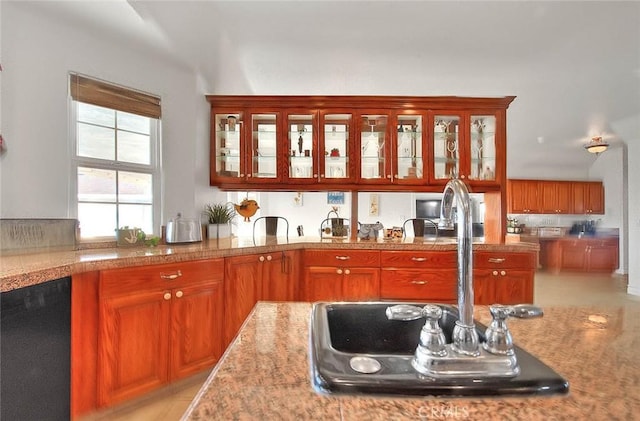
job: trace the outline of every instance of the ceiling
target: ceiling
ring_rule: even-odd
[[[617,149],[637,133],[623,133],[628,121],[640,120],[640,2],[455,1],[254,1],[164,1],[113,0],[107,1],[61,1],[23,2],[22,6],[125,44],[197,72],[208,94],[399,95],[517,96],[508,112],[508,176],[545,178],[545,168],[562,168],[565,173],[584,177],[595,157],[581,149],[592,135],[601,135]]]

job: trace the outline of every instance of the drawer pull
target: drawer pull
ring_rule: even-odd
[[[272,256],[271,255],[267,255],[267,258],[266,256],[267,261],[271,261],[272,260]]]
[[[344,261],[345,260],[349,260],[350,258],[350,256],[336,256],[334,257],[338,260]]]
[[[181,298],[183,295],[183,291],[179,290],[178,290],[175,295],[176,295],[177,298]]]
[[[424,285],[428,284],[428,281],[424,280],[415,280],[411,281],[411,284],[416,285]]]
[[[425,257],[411,257],[411,260],[417,262],[423,262],[427,260],[427,258]]]
[[[495,270],[491,273],[495,276],[499,275],[498,274],[498,272],[499,271]]]
[[[347,276],[348,275],[351,273],[350,270],[351,269],[345,269],[344,272]]]
[[[507,275],[506,274],[506,270],[505,272],[504,270],[499,273],[503,276]]]
[[[167,292],[163,295],[164,300],[170,300],[171,298],[171,293]]]
[[[506,259],[504,258],[489,258],[488,261],[490,263],[501,263],[505,262]]]
[[[336,270],[337,274],[342,274],[343,272],[343,270],[342,269],[338,269]]]
[[[265,261],[265,257],[264,256],[260,256],[259,259],[260,262],[264,262]]]
[[[177,272],[169,274],[167,273],[160,273],[160,275],[161,279],[168,280],[172,280],[177,279],[177,278],[182,276],[182,274],[180,270],[177,271]]]

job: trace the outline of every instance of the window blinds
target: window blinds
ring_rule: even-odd
[[[69,76],[70,95],[74,100],[99,106],[114,109],[121,111],[158,119],[161,117],[161,113],[160,98],[156,96],[84,76],[72,73]]]

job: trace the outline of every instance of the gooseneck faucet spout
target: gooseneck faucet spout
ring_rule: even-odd
[[[449,181],[445,187],[443,194],[439,229],[453,229],[452,211],[454,199],[457,205],[457,237],[458,269],[457,289],[459,318],[453,331],[453,348],[456,352],[466,355],[479,355],[479,341],[473,319],[474,305],[473,276],[472,229],[472,214],[467,186],[458,178]]]

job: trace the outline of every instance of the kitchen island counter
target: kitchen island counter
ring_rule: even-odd
[[[79,273],[85,272],[134,266],[179,262],[269,252],[312,248],[317,249],[417,250],[454,250],[458,247],[453,239],[426,240],[409,238],[392,241],[357,241],[338,239],[321,239],[317,237],[295,237],[288,240],[284,238],[266,242],[264,238],[258,239],[257,244],[251,239],[236,238],[205,241],[191,244],[162,245],[157,247],[111,247],[79,249],[50,249],[16,252],[5,252],[0,255],[0,292],[16,289]],[[490,244],[476,241],[473,246],[475,250],[506,252],[535,252],[539,248],[537,244],[524,243],[516,244]]]
[[[546,397],[464,398],[415,398],[371,396],[325,395],[316,393],[311,385],[308,353],[310,304],[261,302],[255,308],[236,338],[203,386],[185,414],[183,420],[235,419],[250,420],[290,419],[361,420],[494,419],[558,420],[563,419],[635,419],[640,413],[640,396],[637,391],[640,380],[640,355],[636,352],[640,344],[640,304],[634,302],[623,306],[607,308],[565,307],[546,308],[542,319],[508,321],[516,343],[539,358],[570,382],[570,394]],[[487,307],[476,307],[475,317],[484,324],[490,323],[490,316]]]

